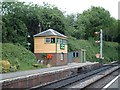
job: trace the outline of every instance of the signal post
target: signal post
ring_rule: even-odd
[[[100,39],[101,40],[97,41],[94,42],[100,45],[100,58],[99,56],[100,60],[100,64],[102,65],[102,58],[103,60],[102,53],[102,48],[103,44],[102,37],[103,37],[102,33],[102,29],[101,28],[100,32],[95,32],[95,35],[100,35]]]

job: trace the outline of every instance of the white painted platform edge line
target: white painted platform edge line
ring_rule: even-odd
[[[120,76],[120,73],[118,76],[114,78],[114,79],[101,89],[101,90],[105,90],[106,89],[117,80]]]

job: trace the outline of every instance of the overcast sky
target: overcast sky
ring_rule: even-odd
[[[66,11],[66,14],[77,13],[81,13],[85,10],[86,10],[92,6],[99,6],[104,8],[110,12],[111,16],[117,19],[118,19],[118,3],[120,0],[18,0],[18,1],[33,2],[33,3],[43,5],[43,2],[49,3],[49,4],[57,6],[61,11]]]

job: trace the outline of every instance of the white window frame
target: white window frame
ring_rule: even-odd
[[[61,53],[60,56],[60,60],[64,60],[64,53]]]
[[[60,44],[61,39],[59,38],[57,38],[57,44]]]
[[[51,38],[46,38],[45,39],[45,43],[51,43],[51,42]],[[50,42],[46,42],[47,40],[48,39],[50,40]]]

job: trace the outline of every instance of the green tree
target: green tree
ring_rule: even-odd
[[[40,22],[42,30],[43,31],[50,28],[54,29],[64,34],[65,32],[65,27],[64,18],[65,18],[62,12],[56,7],[51,5],[45,4],[43,5],[45,6],[40,6],[36,4],[32,4],[32,3],[27,4],[23,2],[3,2],[2,7],[3,24],[3,34],[2,39],[3,37],[3,42],[9,42],[16,43],[16,41],[19,41],[21,45],[21,42],[25,42],[24,41],[17,39],[19,38],[15,35],[19,35],[19,34],[24,37],[23,39],[27,40],[27,41],[25,41],[27,46],[27,42],[28,41],[29,43],[30,41],[31,45],[30,49],[33,51],[33,35],[34,35],[40,32],[39,29],[38,25]],[[27,36],[29,35],[32,36],[28,39]],[[21,32],[17,32],[19,31],[17,30],[21,31]],[[21,33],[25,33],[21,35]],[[11,32],[11,36],[10,34]]]
[[[40,19],[41,26],[43,31],[49,29],[50,28],[54,29],[63,34],[65,34],[65,29],[66,31],[64,20],[65,18],[62,12],[56,7],[48,4],[44,4],[44,6],[40,9],[43,9],[38,11]]]
[[[3,19],[2,32],[2,42],[5,43],[7,42],[12,43],[17,43],[22,45],[25,46],[27,41],[26,37],[27,29],[26,25],[22,22],[24,21],[21,21],[21,20],[14,17],[14,19],[12,16],[8,15],[4,16],[3,15],[2,21]]]
[[[80,25],[76,22],[77,18],[76,16],[78,15],[75,14],[69,14],[71,15],[67,15],[65,20],[66,24],[67,30],[65,31],[68,36],[71,36],[76,38],[77,39],[84,39],[84,27],[82,26],[78,26]]]
[[[66,29],[68,30],[65,31],[66,35],[75,37],[75,33],[76,29],[75,27],[76,23],[75,22],[75,17],[77,17],[73,14],[69,15],[67,15],[65,19],[66,26],[67,28]]]
[[[77,22],[79,27],[84,26],[85,30],[85,38],[88,39],[90,37],[94,37],[93,33],[96,31],[100,31],[98,30],[103,29],[105,31],[109,30],[108,27],[109,29],[110,21],[110,13],[103,8],[101,7],[96,7],[92,6],[91,8],[85,11],[81,14],[78,14],[77,18]]]
[[[111,18],[111,22],[110,29],[108,33],[111,40],[111,41],[115,41],[113,40],[118,37],[118,22],[115,18]]]

